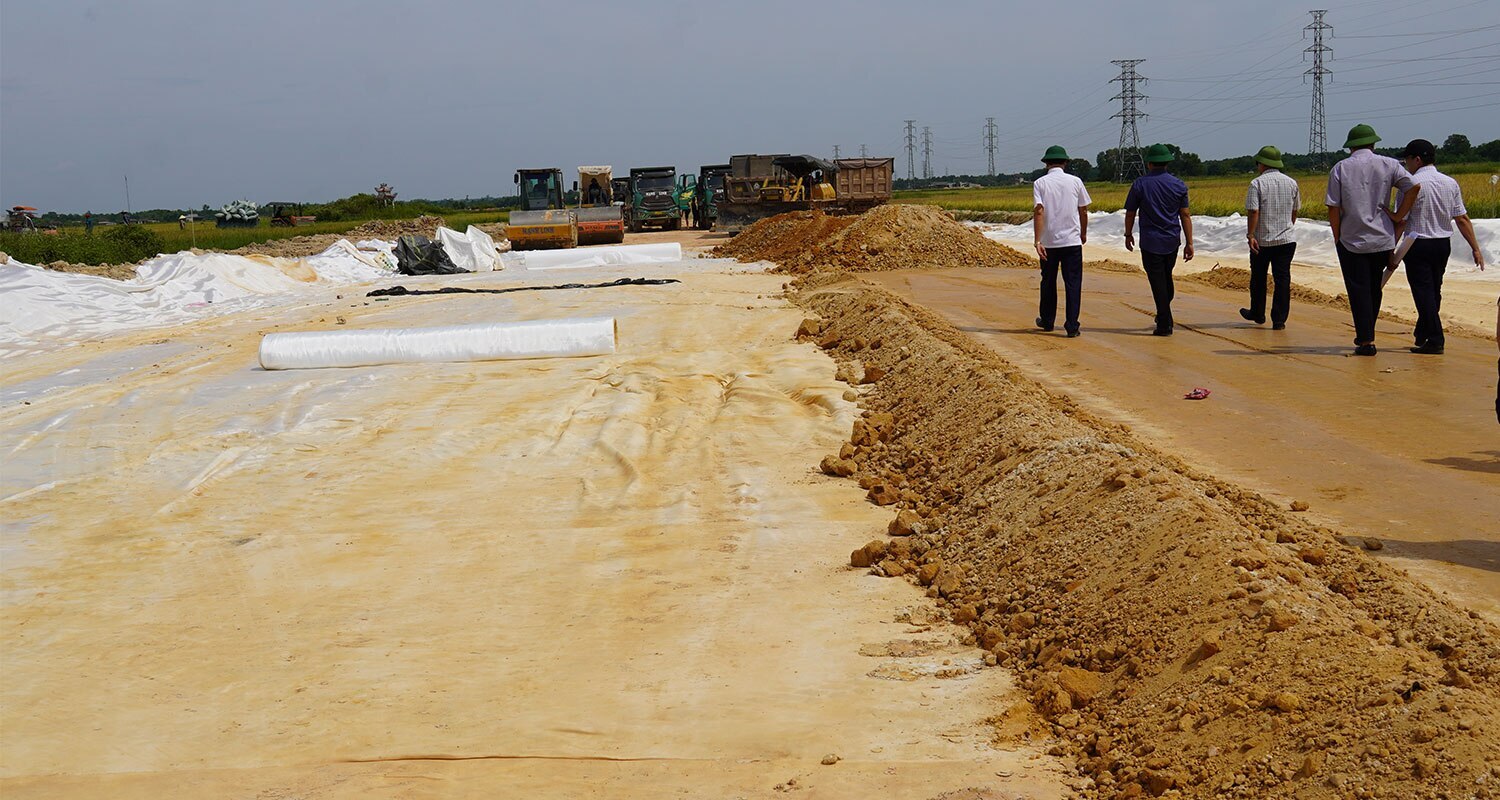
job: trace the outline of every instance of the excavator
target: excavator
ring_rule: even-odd
[[[505,232],[514,250],[561,249],[576,247],[579,241],[579,227],[577,213],[565,206],[563,194],[563,177],[561,169],[555,168],[517,170],[514,178],[520,197],[520,210],[511,212]]]
[[[576,211],[579,244],[617,244],[623,242],[625,233],[625,224],[622,207],[615,204],[611,166],[578,166],[579,181],[574,187],[578,195],[578,207]]]

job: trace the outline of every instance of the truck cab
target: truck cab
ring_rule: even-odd
[[[657,226],[666,230],[675,230],[680,226],[679,190],[676,184],[676,167],[646,167],[630,169],[630,232],[638,232],[648,225]]]
[[[700,166],[694,198],[694,219],[699,229],[712,230],[718,217],[718,208],[725,198],[725,178],[731,171],[731,166],[727,164]]]

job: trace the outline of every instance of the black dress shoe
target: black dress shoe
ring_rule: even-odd
[[[1286,328],[1286,324],[1284,323],[1274,323],[1272,327],[1273,330],[1283,330]]]
[[[1157,328],[1152,331],[1152,335],[1165,337],[1173,335],[1173,330],[1169,328],[1164,329],[1162,328]]]
[[[1066,331],[1066,338],[1076,338],[1080,336],[1081,332],[1075,329]]]
[[[1356,347],[1354,351],[1354,355],[1361,356],[1373,356],[1377,354],[1377,347],[1373,344],[1364,344]]]
[[[1245,320],[1253,322],[1257,324],[1264,324],[1265,320],[1264,316],[1258,317],[1253,315],[1250,309],[1244,308],[1240,308],[1239,313]]]
[[[1441,355],[1444,351],[1444,345],[1438,344],[1428,341],[1420,345],[1409,348],[1410,352],[1420,354]]]
[[[1045,324],[1041,317],[1037,317],[1034,321],[1036,326],[1043,331],[1053,331],[1053,325]]]

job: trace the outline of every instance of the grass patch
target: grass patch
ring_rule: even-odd
[[[1031,186],[902,191],[895,193],[895,202],[936,205],[945,209],[978,212],[1019,212],[1029,214],[1034,207]],[[1250,176],[1187,177],[1193,213],[1201,215],[1224,216],[1244,212],[1243,204]],[[1492,165],[1455,165],[1465,170],[1452,175],[1460,184],[1470,216],[1474,218],[1500,218],[1500,196],[1489,182]],[[1293,175],[1300,184],[1303,198],[1301,217],[1327,220],[1327,209],[1323,202],[1327,185],[1327,173]],[[1128,185],[1096,182],[1086,185],[1093,202],[1091,210],[1109,212],[1123,209]]]

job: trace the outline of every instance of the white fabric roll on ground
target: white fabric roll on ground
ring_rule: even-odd
[[[505,264],[531,270],[571,269],[604,266],[631,265],[674,262],[682,260],[682,250],[679,242],[601,246],[556,250],[530,251],[512,251],[501,256]]]
[[[616,344],[616,322],[610,317],[474,324],[425,328],[384,329],[275,333],[264,336],[259,349],[260,366],[268,370],[366,366],[418,362],[449,362],[593,356],[614,353]]]

